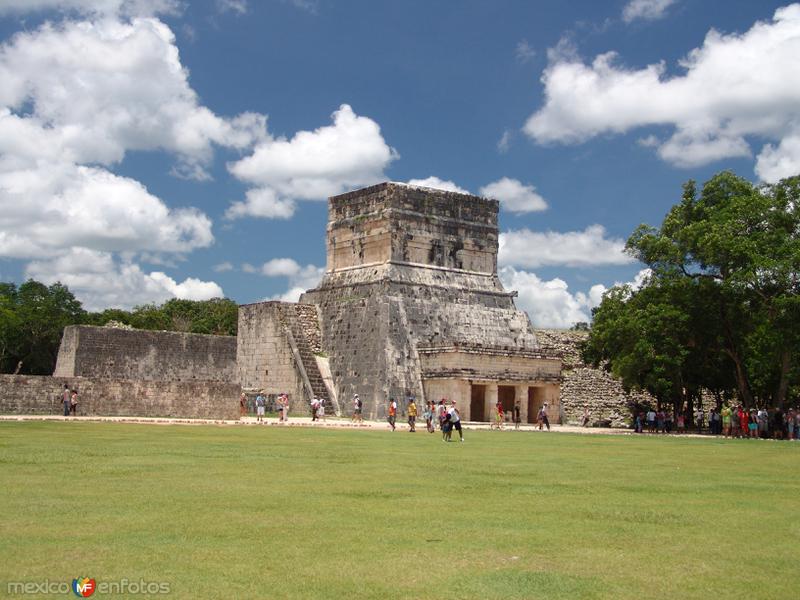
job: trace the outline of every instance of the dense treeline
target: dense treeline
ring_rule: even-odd
[[[97,313],[87,312],[66,286],[59,283],[47,286],[32,279],[20,285],[0,282],[0,373],[51,374],[54,369],[63,328],[72,324],[105,325],[112,320],[138,329],[165,330],[222,335],[236,335],[238,308],[236,303],[227,299],[214,299],[206,301],[170,300],[160,305],[150,304],[135,307],[132,311],[109,309]]]
[[[627,251],[652,269],[648,281],[638,290],[625,286],[610,290],[594,313],[594,322],[583,354],[587,361],[608,367],[627,387],[647,390],[665,405],[672,405],[674,411],[691,410],[702,389],[712,392],[720,403],[725,400],[740,402],[747,408],[758,406],[783,408],[795,400],[800,392],[800,280],[800,177],[789,178],[772,185],[756,185],[725,171],[710,179],[699,193],[694,182],[685,183],[682,200],[669,211],[659,229],[641,225],[627,241]]]

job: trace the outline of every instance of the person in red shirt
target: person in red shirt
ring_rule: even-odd
[[[739,405],[738,410],[738,418],[739,418],[741,437],[747,437],[749,433],[748,427],[749,423],[749,416],[748,412],[744,410],[742,405]]]
[[[501,431],[504,417],[502,402],[498,400],[495,407],[495,421],[494,425],[490,426],[490,428],[496,428]]]

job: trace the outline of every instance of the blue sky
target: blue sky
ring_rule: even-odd
[[[756,181],[773,181],[800,171],[800,6],[762,1],[637,0],[612,2],[494,1],[172,0],[0,0],[0,195],[0,280],[22,282],[26,277],[67,283],[89,309],[131,305],[177,297],[201,299],[223,294],[241,303],[273,298],[293,299],[320,278],[325,262],[326,196],[389,179],[494,196],[501,201],[501,280],[520,293],[518,301],[538,326],[565,326],[587,318],[604,290],[617,282],[634,281],[642,267],[621,254],[621,244],[639,223],[657,224],[680,197],[682,183],[728,169]]]

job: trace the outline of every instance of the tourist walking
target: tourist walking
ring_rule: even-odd
[[[246,413],[246,395],[243,391],[240,396],[240,417],[244,417]]]
[[[703,408],[702,404],[699,404],[697,409],[695,410],[694,414],[696,429],[698,434],[702,433],[702,431],[704,424],[705,417]]]
[[[318,398],[317,400],[316,415],[317,421],[326,422],[325,403],[324,398]]]
[[[362,402],[357,392],[353,397],[353,414],[352,421],[359,423],[363,423],[363,418],[362,414],[363,406]]]
[[[455,401],[452,401],[450,407],[447,411],[447,419],[450,424],[450,432],[452,432],[452,429],[457,429],[460,439],[460,443],[464,441],[460,418],[460,413],[457,408]],[[450,435],[448,435],[448,442],[450,438]]]
[[[70,411],[72,416],[77,416],[78,396],[77,390],[73,389],[70,396]]]
[[[279,422],[283,422],[283,399],[282,394],[279,394],[276,400],[276,406],[279,418]]]
[[[289,423],[289,394],[283,393],[283,401],[280,405],[284,408],[281,412],[281,420],[285,423]],[[325,409],[322,409],[323,415],[325,414]],[[316,416],[319,418],[319,415]]]
[[[426,421],[426,429],[429,433],[433,433],[434,429],[433,421],[435,408],[433,401],[426,401],[425,408],[423,415]]]
[[[520,403],[515,403],[513,411],[513,418],[515,426],[515,430],[519,430],[521,422],[521,414]]]
[[[389,401],[388,412],[388,421],[393,433],[396,429],[395,423],[396,421],[397,404],[394,399],[394,398],[390,397]]]
[[[725,404],[721,411],[721,417],[723,432],[725,438],[732,436],[732,428],[733,412],[731,408],[728,404]]]
[[[712,435],[715,435],[719,433],[718,429],[722,429],[719,426],[720,421],[719,420],[720,418],[716,408],[712,407],[709,413],[708,422],[709,430]]]
[[[656,423],[657,413],[651,407],[647,413],[647,424],[649,433],[656,433]]]
[[[257,422],[263,422],[265,410],[266,401],[264,397],[260,391],[255,400],[256,408]]]
[[[672,431],[674,419],[673,421],[673,412],[669,409],[664,412],[664,432],[670,434]]]
[[[539,412],[539,430],[542,430],[542,425],[546,426],[547,430],[550,431],[550,426],[548,416],[548,407],[547,403],[544,403]]]
[[[415,426],[417,414],[417,409],[413,395],[409,401],[407,408],[408,416],[409,432],[415,432]]]
[[[744,409],[743,405],[740,405],[738,415],[739,413],[739,424],[741,435],[744,438],[748,437],[749,433],[750,416],[747,410]]]
[[[62,392],[61,397],[63,404],[63,416],[67,417],[70,415],[71,399],[71,393],[69,388],[66,383]]]
[[[310,407],[312,418],[312,422],[316,421],[318,417],[319,399],[314,397],[311,402]]]
[[[589,426],[590,416],[590,412],[588,406],[585,406],[584,409],[583,413],[581,426],[583,427],[587,427]]]
[[[758,409],[757,414],[758,428],[759,436],[766,439],[768,436],[768,420],[769,416],[766,408],[762,406],[762,407]]]
[[[436,416],[439,423],[440,431],[443,427],[444,423],[447,409],[446,404],[446,399],[442,398],[436,408],[437,412],[436,411]]]
[[[665,433],[665,414],[663,410],[659,408],[659,409],[656,413],[657,433]]]
[[[495,428],[501,431],[504,417],[502,402],[498,400],[495,406],[494,424],[490,426],[490,429]]]

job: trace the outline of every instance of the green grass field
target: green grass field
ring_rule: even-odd
[[[798,598],[800,552],[800,443],[733,440],[467,431],[465,443],[444,444],[438,434],[267,427],[158,426],[124,424],[31,422],[0,424],[0,596],[5,596],[8,581],[69,581],[78,576],[94,577],[98,582],[126,579],[169,583],[173,598],[540,598],[768,598]]]

